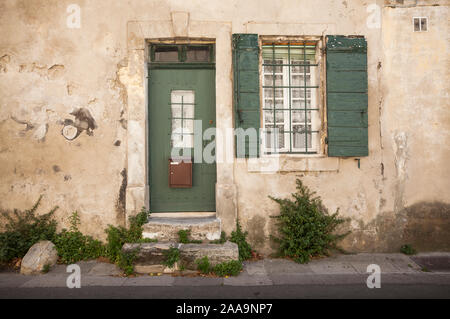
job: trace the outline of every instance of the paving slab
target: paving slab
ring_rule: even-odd
[[[198,277],[175,277],[174,286],[219,286],[224,284],[224,279],[222,278],[199,277]]]
[[[317,274],[356,274],[357,270],[353,267],[351,263],[347,262],[334,262],[313,261],[309,263],[309,266],[314,273]]]
[[[42,275],[32,276],[35,277],[31,279],[26,282],[19,287],[21,288],[43,288],[56,287],[60,288],[63,287],[67,288],[67,279],[68,275],[56,274],[45,274],[47,275]]]
[[[318,275],[318,279],[322,282],[323,285],[357,285],[359,284],[365,287],[367,286],[367,279],[369,275],[370,274],[347,274],[338,273],[334,274],[330,274]]]
[[[175,279],[176,278],[168,275],[163,275],[161,276],[144,276],[132,278],[126,278],[125,283],[124,281],[123,286],[173,286]]]
[[[18,273],[0,273],[0,288],[14,288],[19,287],[27,282],[32,279],[34,277],[22,275]]]
[[[397,273],[410,272],[412,271],[408,270],[403,271],[396,267],[391,263],[386,261],[382,261],[384,262],[378,262],[376,265],[380,266],[381,273]],[[366,262],[351,262],[351,264],[356,271],[360,274],[368,274],[367,269],[368,266],[371,265]]]
[[[118,286],[116,287],[122,286],[125,282],[127,278],[125,277],[102,276],[83,276],[82,274],[81,281],[81,285],[82,287],[91,286],[107,287],[112,286]]]
[[[119,269],[116,265],[108,263],[97,263],[88,273],[88,275],[97,276],[117,276],[122,275],[123,271]]]
[[[403,273],[401,274],[387,274],[381,275],[381,284],[385,283],[394,284],[405,284],[414,285],[418,284],[441,285],[450,285],[450,274],[423,273],[420,274],[416,273]],[[450,295],[450,286],[449,288],[449,297]]]
[[[272,274],[269,276],[274,285],[319,285],[324,284],[323,280],[318,275],[314,274]]]
[[[99,264],[96,260],[91,260],[87,261],[80,261],[73,264],[77,264],[80,268],[82,276],[84,274],[88,274],[93,268]],[[53,266],[48,273],[49,274],[70,274],[68,273],[67,272],[67,267],[70,265],[64,264],[58,264],[54,266]]]
[[[267,272],[265,268],[264,262],[262,259],[261,261],[251,262],[244,262],[243,265],[243,271],[249,275],[267,275]]]
[[[302,264],[286,259],[263,259],[265,269],[268,274],[279,273],[279,274],[304,273],[312,273],[311,267],[307,264]]]
[[[356,254],[339,255],[324,259],[322,262],[329,264],[333,262],[342,262],[351,264],[356,269],[358,273],[366,273],[368,265],[373,264],[379,265],[382,271],[390,273],[410,273],[419,271],[420,267],[406,255],[397,253],[388,254],[384,253],[371,254],[365,253]]]
[[[386,261],[390,262],[397,261],[402,261],[406,263],[411,262],[410,258],[404,254],[396,253],[360,253],[356,254],[343,254],[331,256],[332,257],[322,259],[323,261],[328,262],[334,261],[347,262],[364,262],[370,264],[374,264],[381,263]]]
[[[393,254],[389,256],[386,256],[386,260],[400,271],[405,273],[408,272],[412,272],[419,271],[421,267],[414,262],[410,257],[403,254]]]
[[[271,285],[273,284],[271,279],[266,275],[254,275],[252,276],[245,273],[241,273],[240,275],[236,277],[232,277],[224,278],[224,285],[237,286],[264,286]]]
[[[414,262],[418,264],[421,269],[424,268],[434,272],[450,272],[450,253],[442,253],[438,254],[434,253],[422,253],[415,256],[410,257]]]

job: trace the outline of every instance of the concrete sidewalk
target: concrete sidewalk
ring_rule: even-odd
[[[195,276],[177,276],[169,274],[157,275],[145,275],[134,277],[123,277],[120,270],[114,265],[94,261],[78,262],[81,269],[81,287],[145,287],[184,286],[188,287],[209,286],[274,286],[307,285],[366,285],[366,280],[370,274],[367,270],[368,265],[375,264],[381,268],[381,282],[385,284],[418,285],[450,285],[450,253],[434,253],[432,254],[421,254],[411,257],[401,254],[367,254],[341,255],[314,260],[307,264],[300,264],[284,259],[266,259],[254,262],[245,262],[243,272],[237,277],[222,278]],[[0,273],[0,288],[67,288],[66,282],[69,275],[66,271],[66,265],[56,265],[49,273],[36,276],[24,276],[16,273],[6,272]]]

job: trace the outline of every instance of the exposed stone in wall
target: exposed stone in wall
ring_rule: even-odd
[[[8,68],[7,67],[10,62],[11,59],[9,55],[6,54],[0,57],[0,72],[6,73],[8,70]]]
[[[40,142],[44,141],[48,130],[48,124],[46,123],[30,123],[32,122],[17,119],[15,116],[11,116],[12,120],[19,124],[26,125],[23,129],[19,131],[19,136],[24,137],[28,131],[33,131],[32,135],[34,139]]]
[[[19,65],[19,68],[18,72],[21,73],[35,73],[42,77],[45,77],[50,80],[55,80],[63,76],[64,74],[65,69],[64,65],[55,64],[55,65],[48,67],[45,65],[41,65],[35,62],[32,63],[24,64]]]

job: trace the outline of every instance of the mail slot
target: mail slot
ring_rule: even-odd
[[[192,158],[169,158],[169,188],[192,188]]]

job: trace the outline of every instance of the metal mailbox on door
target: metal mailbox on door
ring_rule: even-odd
[[[192,188],[192,158],[169,158],[169,187],[174,188]]]

